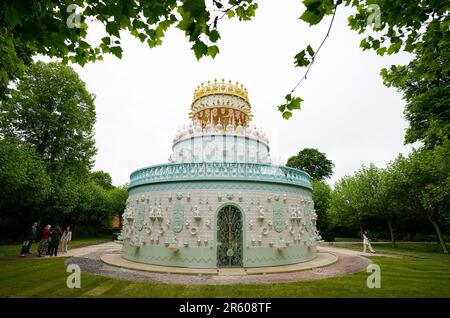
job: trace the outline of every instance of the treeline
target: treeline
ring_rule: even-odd
[[[450,150],[449,143],[430,149],[415,150],[407,157],[400,155],[383,169],[372,165],[362,168],[353,175],[342,178],[335,185],[330,197],[329,216],[334,226],[343,228],[348,227],[361,231],[367,229],[381,232],[384,228],[394,247],[397,237],[414,239],[414,234],[422,232],[434,232],[445,253],[448,253],[445,241],[444,233],[448,233],[450,222]]]
[[[89,93],[75,71],[69,67],[58,63],[47,63],[37,62],[28,69],[27,73],[0,105],[0,242],[14,242],[20,240],[23,232],[33,222],[39,222],[40,228],[48,224],[71,225],[75,236],[82,236],[94,234],[110,228],[113,216],[123,211],[127,195],[126,186],[114,188],[110,175],[103,171],[92,172],[93,158],[96,152],[93,130],[96,116],[94,102],[95,96]]]
[[[450,144],[447,140],[433,147],[414,150],[409,156],[400,155],[384,168],[379,168],[374,165],[364,166],[352,175],[344,177],[337,181],[332,188],[323,180],[332,174],[333,164],[324,154],[315,149],[304,149],[296,156],[289,158],[288,165],[307,171],[312,176],[313,194],[313,199],[318,217],[317,225],[324,240],[332,241],[337,237],[358,237],[362,231],[368,230],[372,238],[379,239],[389,238],[395,247],[397,239],[408,240],[422,240],[430,235],[435,237],[435,241],[440,243],[444,252],[449,253],[445,241],[449,239],[450,219]]]

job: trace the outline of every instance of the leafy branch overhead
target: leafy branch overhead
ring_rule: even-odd
[[[5,0],[0,2],[0,93],[0,99],[4,99],[8,93],[8,83],[22,77],[36,54],[59,58],[65,63],[70,62],[82,65],[92,61],[101,60],[104,54],[112,54],[120,58],[122,57],[121,34],[126,31],[151,47],[161,45],[166,32],[172,25],[183,31],[192,44],[192,48],[198,60],[204,56],[214,57],[220,52],[217,43],[220,38],[218,27],[219,22],[223,17],[236,18],[241,21],[250,20],[254,15],[258,5],[252,0],[217,0],[210,2],[211,6],[207,7],[204,0],[115,0],[101,1],[93,0],[53,1],[49,0],[37,1],[25,1]],[[105,35],[98,46],[94,46],[87,41],[89,21],[97,21],[104,25]],[[79,16],[80,23],[74,27],[67,24]]]
[[[306,73],[291,91],[292,94],[303,80],[305,80],[318,52],[329,35],[338,4],[356,9],[356,13],[348,17],[348,25],[360,35],[370,30],[372,32],[360,41],[360,47],[364,50],[374,50],[378,55],[393,54],[403,51],[414,53],[428,51],[431,57],[431,51],[438,49],[442,52],[448,51],[449,34],[449,19],[450,3],[445,0],[406,1],[402,0],[379,0],[375,1],[367,0],[358,1],[352,0],[303,0],[306,9],[299,18],[311,26],[321,23],[326,15],[333,15],[327,34],[315,52],[310,45],[295,55],[294,62],[295,67],[307,67]],[[283,107],[278,107],[284,118],[291,118],[290,114],[285,115]],[[383,71],[385,79],[388,71]],[[433,64],[437,63],[436,59]]]
[[[192,45],[192,49],[197,59],[207,56],[214,57],[220,52],[217,44],[220,39],[219,24],[224,17],[247,21],[253,17],[258,6],[255,0],[112,0],[104,1],[90,0],[56,1],[52,0],[30,1],[2,0],[0,6],[0,101],[8,97],[10,84],[24,75],[34,55],[39,54],[59,58],[64,62],[71,62],[83,65],[90,61],[102,60],[103,54],[110,53],[120,58],[123,53],[121,42],[121,32],[128,32],[151,47],[161,45],[166,31],[173,26],[183,31]],[[292,110],[300,109],[302,99],[292,95],[307,76],[316,59],[318,53],[329,36],[338,5],[355,9],[355,13],[348,17],[349,27],[361,34],[370,31],[360,42],[360,47],[364,50],[374,50],[378,55],[392,54],[402,51],[423,55],[417,65],[426,65],[431,62],[433,72],[421,67],[418,72],[423,74],[431,84],[448,83],[447,73],[448,67],[435,67],[436,64],[448,66],[449,28],[449,19],[450,3],[446,0],[427,0],[416,1],[392,0],[302,0],[305,7],[300,19],[312,26],[323,22],[326,16],[332,16],[327,32],[319,46],[309,45],[294,56],[294,67],[306,67],[306,71],[278,108],[285,119],[292,118]],[[95,20],[103,24],[106,34],[97,48],[87,42],[88,28],[87,22]],[[76,4],[80,9],[81,22],[78,28],[69,28],[65,22],[75,13],[69,9],[69,4]],[[399,88],[407,87],[396,81],[391,81],[388,76],[396,70],[391,68],[390,72],[384,71],[385,82]],[[447,132],[439,130],[433,133],[435,139]],[[427,124],[432,130],[436,121],[428,118]],[[445,87],[441,85],[442,97],[446,94]],[[420,127],[422,121],[412,115]],[[438,109],[436,118],[441,118],[442,114]],[[415,136],[411,135],[410,140],[414,140]]]

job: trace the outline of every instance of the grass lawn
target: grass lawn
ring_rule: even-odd
[[[112,240],[112,235],[101,235],[103,236],[98,236],[90,238],[81,238],[72,240],[69,245],[69,248],[79,247],[89,245],[102,243],[107,242]],[[21,248],[21,244],[15,244],[13,245],[0,245],[0,257],[15,256],[19,255]],[[37,253],[37,249],[39,242],[33,242],[30,252],[33,253]]]
[[[381,266],[381,289],[370,289],[366,287],[366,281],[368,274],[364,272],[336,278],[305,282],[255,285],[200,286],[194,285],[170,285],[120,280],[82,273],[80,289],[67,289],[66,284],[67,275],[63,258],[25,259],[7,257],[0,259],[0,297],[269,297],[427,297],[450,297],[450,256],[428,251],[435,248],[429,244],[425,243],[413,243],[414,245],[401,246],[394,252],[408,256],[398,259],[379,257],[372,257],[373,262]],[[379,246],[379,251],[388,252],[389,246]],[[358,248],[358,246],[346,246],[346,248]]]

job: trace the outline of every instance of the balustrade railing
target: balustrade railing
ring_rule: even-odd
[[[291,184],[311,188],[310,177],[306,172],[283,166],[279,166],[267,164],[247,163],[205,163],[192,163],[166,164],[153,166],[140,169],[132,173],[130,177],[130,188],[139,185],[166,182],[198,180],[247,180],[269,182],[277,182]]]

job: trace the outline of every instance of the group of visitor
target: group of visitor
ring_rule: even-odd
[[[63,232],[57,223],[53,229],[51,225],[48,225],[42,230],[41,237],[38,248],[38,256],[41,257],[44,255],[57,256],[59,246],[62,253],[67,253],[69,243],[72,239],[72,233],[69,226],[67,226],[66,230]],[[36,240],[37,236],[38,223],[36,222],[25,232],[21,252],[21,256],[23,257],[30,252],[31,244]]]

